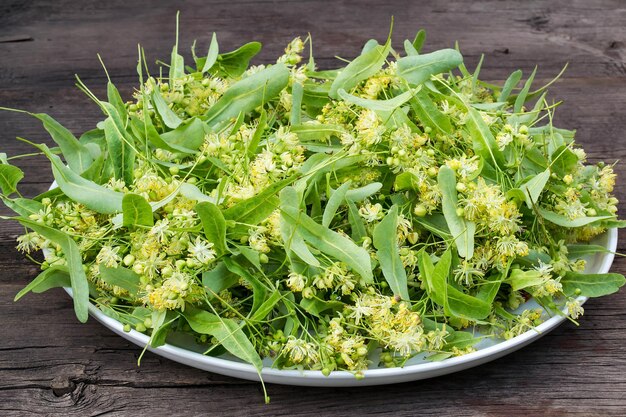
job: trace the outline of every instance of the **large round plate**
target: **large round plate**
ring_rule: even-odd
[[[318,371],[280,370],[271,368],[271,360],[264,361],[265,367],[262,372],[264,382],[291,385],[330,387],[360,386],[389,384],[430,378],[459,371],[491,361],[521,348],[536,340],[555,328],[567,318],[560,316],[550,317],[537,327],[509,340],[502,340],[491,338],[484,339],[476,346],[477,350],[473,353],[436,362],[430,362],[421,357],[414,357],[402,368],[375,368],[364,371],[364,379],[356,379],[352,373],[344,371],[333,372],[327,377]],[[206,356],[198,352],[198,347],[188,340],[169,340],[167,344],[156,348],[146,348],[156,354],[180,363],[204,370],[238,378],[258,381],[259,377],[254,367],[229,356],[217,357]],[[588,262],[586,272],[591,273],[604,273],[609,272],[617,245],[617,229],[611,229],[592,242],[606,247],[611,253],[599,253],[586,258]],[[149,337],[137,331],[124,332],[121,323],[107,316],[94,305],[89,305],[89,313],[105,326],[124,338],[142,347],[148,346]],[[531,307],[538,305],[531,300],[524,306]],[[587,301],[585,297],[578,297],[581,302]],[[67,292],[71,295],[71,289],[66,288]]]

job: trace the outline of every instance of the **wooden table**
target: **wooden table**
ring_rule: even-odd
[[[197,37],[199,50],[206,50],[211,33],[216,30],[223,50],[230,50],[244,41],[260,40],[265,46],[258,63],[277,57],[291,37],[312,33],[318,65],[330,68],[335,62],[334,55],[352,59],[369,37],[385,40],[394,14],[394,46],[423,27],[428,30],[427,50],[452,46],[457,39],[470,69],[484,52],[483,78],[500,82],[519,67],[528,75],[538,64],[538,82],[549,80],[569,61],[567,73],[551,90],[553,98],[566,100],[556,113],[556,125],[578,129],[577,139],[588,152],[591,161],[626,158],[626,5],[619,1],[478,1],[474,2],[308,1],[187,1],[183,2],[155,1],[149,6],[126,0],[90,1],[2,1],[0,5],[0,105],[50,113],[75,133],[83,133],[103,117],[96,106],[73,86],[75,72],[97,95],[104,96],[106,78],[96,56],[99,51],[111,77],[127,99],[138,80],[135,71],[137,43],[144,45],[150,62],[168,58],[174,38],[174,14],[181,9],[181,45],[188,46]],[[359,414],[420,415],[626,415],[626,292],[588,302],[579,329],[568,323],[525,349],[484,366],[440,378],[392,386],[344,389],[318,389],[270,385],[271,405],[264,405],[260,385],[200,371],[146,353],[139,368],[136,363],[140,350],[92,320],[83,326],[75,319],[69,298],[60,290],[29,296],[14,304],[13,295],[38,273],[36,268],[14,249],[14,239],[21,229],[15,224],[2,222],[0,229],[0,415],[62,414],[67,416],[106,415],[354,415]],[[12,155],[29,151],[29,147],[13,139],[18,135],[37,142],[52,143],[36,120],[14,113],[0,112],[1,151]],[[27,173],[21,189],[28,196],[46,190],[52,178],[47,162],[40,158],[19,161]],[[618,197],[626,200],[626,163],[618,164]],[[613,270],[626,273],[626,261],[618,257]],[[626,240],[621,238],[619,248],[626,251]],[[626,216],[626,205],[620,205],[621,214]]]

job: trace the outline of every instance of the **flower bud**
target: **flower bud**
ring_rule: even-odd
[[[133,264],[135,260],[135,256],[131,255],[133,254],[128,254],[123,258],[123,262],[125,266],[129,266]]]
[[[427,212],[427,211],[426,207],[420,204],[421,205],[417,205],[414,210],[414,214],[419,217],[423,217],[426,216]]]

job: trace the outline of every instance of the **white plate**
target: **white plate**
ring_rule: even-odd
[[[360,386],[389,384],[430,378],[459,371],[491,361],[519,349],[536,340],[562,323],[567,318],[560,316],[555,316],[548,319],[534,329],[509,340],[485,339],[476,346],[477,351],[463,356],[450,358],[437,362],[430,362],[418,357],[412,358],[403,368],[375,368],[364,371],[364,379],[357,380],[352,373],[344,371],[333,372],[327,377],[318,371],[279,370],[271,368],[271,360],[264,361],[265,367],[262,372],[263,381],[271,383],[306,386],[335,387]],[[187,341],[169,342],[177,344],[166,344],[157,348],[147,348],[154,353],[177,362],[208,371],[243,379],[259,381],[255,368],[232,357],[212,357],[193,351],[194,346]],[[612,253],[600,253],[586,258],[588,262],[586,272],[591,273],[608,273],[613,261],[618,239],[617,229],[610,229],[607,233],[595,239],[593,243],[606,247]],[[149,337],[134,330],[127,333],[123,331],[123,324],[107,316],[95,306],[90,304],[89,311],[92,316],[104,325],[122,337],[142,347],[148,344]],[[525,306],[532,307],[537,305],[531,300]],[[587,301],[585,297],[578,297],[581,302]],[[67,292],[71,295],[71,289],[66,288]]]

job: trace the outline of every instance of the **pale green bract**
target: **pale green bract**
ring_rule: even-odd
[[[72,286],[77,318],[86,321],[89,302],[130,328],[148,334],[153,347],[164,344],[173,333],[191,335],[209,353],[230,353],[262,370],[262,358],[271,358],[278,369],[346,370],[357,374],[371,366],[400,366],[417,353],[435,361],[472,352],[479,339],[472,335],[475,329],[505,340],[533,330],[547,315],[520,305],[532,296],[548,314],[566,314],[574,321],[584,312],[577,296],[597,297],[614,293],[625,283],[621,274],[584,274],[584,257],[608,250],[586,242],[610,228],[624,225],[616,218],[615,175],[611,165],[587,163],[585,153],[574,143],[574,132],[551,126],[555,106],[547,105],[545,87],[532,89],[534,73],[521,85],[522,71],[514,71],[501,88],[479,80],[479,67],[471,74],[456,48],[423,53],[424,31],[403,43],[407,56],[400,57],[389,39],[383,44],[369,39],[358,56],[343,68],[319,71],[312,56],[302,62],[307,39],[294,38],[274,64],[248,65],[262,46],[255,41],[223,54],[214,34],[207,52],[186,66],[176,41],[170,59],[165,78],[144,78],[143,50],[139,51],[138,71],[141,83],[126,103],[111,81],[107,85],[107,102],[96,98],[79,80],[79,86],[104,111],[104,121],[78,138],[47,115],[35,114],[58,147],[33,144],[50,162],[57,187],[29,200],[18,192],[24,172],[11,164],[14,158],[0,153],[0,198],[30,232],[18,238],[18,249],[28,254],[43,249],[42,273],[15,297],[60,286]]]

